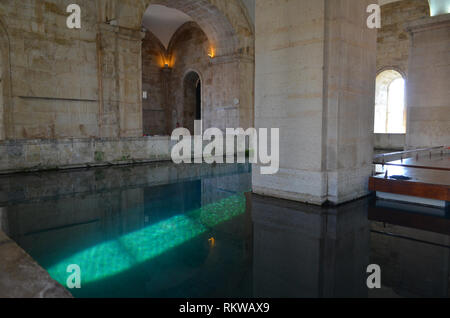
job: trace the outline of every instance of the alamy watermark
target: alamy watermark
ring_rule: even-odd
[[[81,287],[81,269],[79,265],[75,264],[72,264],[68,266],[66,271],[70,274],[66,280],[66,284],[67,288],[72,289],[80,289]]]
[[[381,267],[376,264],[372,264],[367,267],[367,273],[370,274],[368,277],[366,282],[369,289],[380,289],[381,287]]]
[[[77,4],[70,4],[67,8],[67,13],[71,13],[68,17],[66,21],[66,24],[69,29],[81,29],[81,7]]]
[[[66,22],[67,28],[72,29],[81,29],[81,8],[77,3],[68,5],[66,10],[69,15]],[[367,27],[371,29],[377,28],[377,29],[381,28],[381,8],[379,4],[371,4],[367,7],[366,12],[370,14],[367,20]]]
[[[217,163],[245,163],[248,154],[250,163],[261,165],[260,172],[265,175],[278,173],[279,169],[279,128],[274,128],[270,129],[270,146],[269,143],[268,128],[262,128],[258,129],[252,128],[245,130],[242,128],[227,128],[224,135],[223,131],[217,128],[210,128],[203,132],[202,127],[202,121],[195,121],[194,136],[192,136],[190,131],[185,128],[178,128],[173,131],[171,139],[178,142],[172,149],[171,156],[173,162],[177,164],[186,163],[206,163],[210,164]]]

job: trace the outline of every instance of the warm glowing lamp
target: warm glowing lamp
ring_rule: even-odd
[[[170,57],[166,56],[161,56],[160,64],[163,69],[170,69],[172,66],[173,65]]]
[[[209,51],[208,55],[212,60],[215,56],[215,52],[214,48],[211,47]]]

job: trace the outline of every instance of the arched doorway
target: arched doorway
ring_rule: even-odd
[[[202,117],[201,80],[199,76],[194,70],[185,75],[183,88],[184,92],[183,97],[184,97],[183,114],[183,127],[188,129],[194,135],[194,124],[195,120],[201,120]]]
[[[380,72],[376,79],[376,92],[375,115],[375,134],[406,134],[406,114],[405,91],[405,80],[401,73],[393,69],[390,69]]]

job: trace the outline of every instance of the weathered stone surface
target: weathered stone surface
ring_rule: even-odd
[[[373,149],[373,134],[369,128],[373,126],[374,84],[366,79],[375,77],[376,59],[376,32],[367,28],[364,12],[370,1],[317,1],[286,1],[282,7],[275,1],[256,1],[256,62],[255,113],[256,127],[280,127],[280,172],[273,176],[262,176],[254,169],[253,190],[259,194],[318,204],[328,201],[339,203],[367,194],[367,178],[371,173],[371,164]]]
[[[397,2],[389,3],[381,7],[382,28],[378,30],[377,61],[377,71],[379,72],[385,69],[394,69],[400,72],[406,77],[408,73],[408,60],[411,41],[404,26],[409,22],[424,18],[430,15],[429,5],[427,0],[403,0]]]
[[[403,150],[406,142],[406,135],[404,134],[375,134],[375,145],[374,143],[375,149],[391,150],[398,151],[399,151]]]
[[[156,3],[177,9],[191,15],[208,36],[208,47],[213,47],[218,56],[237,57],[238,62],[246,58],[253,66],[253,26],[246,8],[239,0],[220,1],[212,0],[168,0],[162,1],[140,0],[121,1],[117,0],[79,1],[83,14],[81,30],[71,30],[66,27],[66,3],[59,0],[44,1],[1,1],[0,6],[0,139],[38,139],[140,137],[144,133],[142,116],[149,117],[149,106],[142,102],[142,66],[147,67],[141,53],[142,41],[141,25],[143,15],[149,4]],[[243,78],[241,87],[234,81],[237,91],[229,91],[227,97],[221,92],[215,95],[206,90],[205,95],[214,98],[218,95],[229,102],[237,98],[242,100],[240,115],[232,114],[244,120],[243,126],[250,126],[253,121],[251,109],[253,108],[252,91],[248,91],[248,82],[253,82],[253,67],[242,68],[232,65],[238,75],[232,75],[233,79]],[[149,127],[151,135],[169,135],[162,127],[170,119],[160,115],[156,120],[161,126]],[[223,85],[220,69],[211,73],[217,84],[211,89],[217,89]],[[158,95],[152,93],[159,88],[153,85],[149,88],[152,97]],[[214,106],[205,99],[206,108]],[[203,56],[208,60],[206,51]]]
[[[169,137],[142,137],[138,138],[119,138],[83,139],[39,140],[5,141],[0,143],[0,173],[7,173],[14,172],[69,168],[104,165],[119,164],[138,162],[146,162],[166,160],[171,160],[171,149],[175,142],[171,141]]]
[[[408,148],[418,148],[434,146],[448,146],[450,142],[450,92],[448,84],[450,80],[450,14],[410,22],[407,26],[407,30],[411,33],[412,41],[411,52],[409,59],[409,72],[406,92],[408,104],[407,109],[408,131],[406,143]]]
[[[51,278],[47,272],[42,268],[26,253],[16,244],[12,241],[0,230],[0,298],[72,298],[71,294],[62,286]]]

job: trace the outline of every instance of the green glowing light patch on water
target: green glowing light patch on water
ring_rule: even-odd
[[[238,194],[182,215],[178,215],[135,232],[124,235],[114,240],[106,241],[75,254],[50,267],[48,271],[51,277],[65,286],[70,273],[67,273],[67,267],[72,264],[80,265],[82,283],[89,283],[111,277],[158,256],[206,232],[211,228],[244,213],[245,213],[245,194]]]

